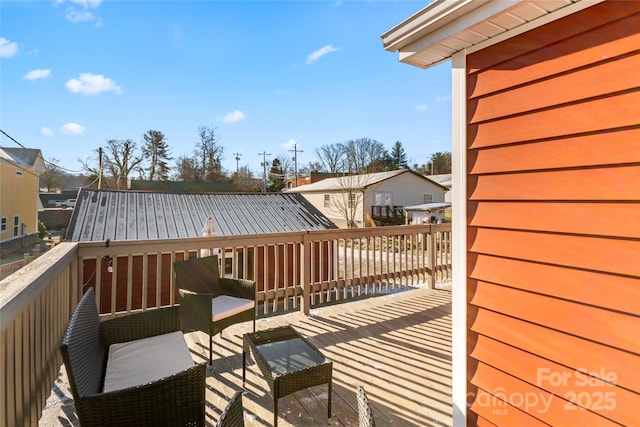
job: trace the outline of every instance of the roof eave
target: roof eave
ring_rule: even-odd
[[[450,22],[487,2],[488,0],[448,0],[444,1],[440,0],[435,0],[424,8],[391,29],[381,35],[384,49],[391,52],[400,50],[423,37],[444,26]]]
[[[603,0],[563,0],[551,3],[543,3],[532,0],[435,0],[435,1],[381,36],[384,48],[389,51],[398,51],[399,61],[422,68],[427,68],[450,59],[457,52],[464,50],[470,53],[489,46],[521,33],[598,3]],[[505,28],[494,23],[505,19],[512,21]]]

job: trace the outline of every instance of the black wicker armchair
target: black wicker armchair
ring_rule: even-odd
[[[244,417],[243,413],[244,409],[242,399],[242,391],[236,391],[218,420],[216,427],[244,427]]]
[[[364,389],[362,386],[358,386],[357,389],[358,415],[359,413],[359,427],[375,427],[375,419],[374,419],[369,401]]]
[[[219,274],[218,257],[213,256],[198,258],[191,258],[187,260],[173,262],[175,282],[179,292],[181,325],[183,331],[202,331],[209,334],[209,364],[212,365],[212,355],[213,337],[231,325],[247,321],[253,321],[253,331],[255,331],[255,321],[257,309],[256,302],[255,282],[247,280],[221,278]]]
[[[166,336],[171,336],[174,343],[184,343],[179,327],[178,307],[157,309],[99,322],[93,288],[90,288],[80,300],[73,313],[64,334],[60,347],[80,425],[85,426],[134,426],[180,425],[199,426],[204,425],[205,415],[205,386],[206,364],[195,364],[190,357],[189,350],[178,348],[183,353],[179,363],[169,355],[175,351],[160,352],[159,363],[151,363],[146,359],[136,361],[135,375],[128,375],[125,369],[115,374],[122,379],[124,372],[129,385],[113,382],[113,368],[110,364],[116,348],[122,349],[132,345],[146,345],[151,341],[161,346]],[[158,365],[163,365],[162,371],[173,373],[158,377]],[[129,360],[135,357],[128,353]],[[147,379],[136,383],[141,378]]]

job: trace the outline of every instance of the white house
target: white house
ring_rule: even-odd
[[[372,226],[378,224],[404,224],[403,206],[445,201],[446,187],[424,176],[410,170],[396,170],[376,173],[329,178],[310,184],[287,190],[289,192],[299,192],[312,204],[340,228]]]

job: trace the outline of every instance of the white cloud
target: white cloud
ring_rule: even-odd
[[[102,2],[102,0],[56,0],[56,4],[61,4],[67,2],[82,6],[85,8],[97,8]]]
[[[436,97],[436,100],[439,102],[447,102],[451,100],[451,95],[448,95],[444,96],[440,96]]]
[[[311,64],[322,57],[332,52],[338,51],[339,49],[334,47],[330,45],[326,45],[320,49],[315,51],[308,56],[307,59],[306,64],[310,65]]]
[[[96,19],[94,15],[90,12],[84,11],[78,11],[73,8],[69,8],[66,13],[66,19],[73,23],[78,23],[83,22],[92,21]]]
[[[11,42],[5,38],[0,38],[0,57],[5,58],[11,57],[17,54],[19,49],[16,42]]]
[[[232,112],[227,114],[223,117],[222,121],[226,123],[235,123],[241,121],[245,119],[245,115],[242,111],[238,110],[236,110]]]
[[[293,149],[296,144],[297,146],[297,141],[293,139],[289,139],[289,141],[282,146],[283,148],[288,149]]]
[[[112,91],[118,94],[123,93],[122,89],[112,80],[103,76],[89,73],[82,73],[78,79],[74,78],[67,81],[65,85],[70,92],[86,95],[96,95],[102,92],[108,91]]]
[[[30,71],[23,77],[23,78],[27,80],[33,80],[42,79],[47,77],[51,74],[51,70],[47,69],[38,69]]]
[[[53,129],[52,131],[51,129],[44,127],[42,127],[40,131],[40,135],[44,137],[49,137],[54,135]]]
[[[425,112],[427,109],[427,105],[425,104],[420,104],[415,106],[416,111],[421,112]]]
[[[75,123],[66,123],[60,130],[60,132],[64,134],[78,135],[83,133],[86,129],[85,127],[79,124]]]

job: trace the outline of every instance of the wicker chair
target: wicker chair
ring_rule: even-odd
[[[175,282],[179,292],[181,325],[183,331],[202,331],[209,334],[209,364],[212,365],[212,355],[213,337],[231,325],[247,321],[253,321],[253,329],[255,333],[256,301],[255,282],[246,280],[221,278],[219,274],[218,257],[213,256],[198,258],[191,258],[187,260],[173,262]]]
[[[359,427],[375,427],[375,420],[373,416],[370,404],[364,389],[362,386],[358,386],[357,389],[358,415],[359,413]]]
[[[189,365],[190,360],[181,359],[189,368],[176,368],[175,373],[161,378],[105,392],[105,374],[108,369],[109,347],[117,342],[121,346],[136,344],[135,340],[147,339],[143,343],[164,338],[169,333],[179,331],[178,307],[158,309],[99,322],[93,288],[89,288],[76,307],[66,328],[60,347],[80,425],[85,426],[133,426],[181,425],[200,426],[205,424],[205,385],[206,367],[204,363]],[[189,356],[185,343],[184,353]],[[177,338],[184,340],[180,334]]]
[[[243,411],[244,411],[242,399],[242,391],[237,391],[232,397],[230,401],[218,420],[216,427],[244,427],[244,420]]]

